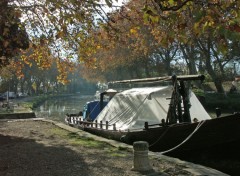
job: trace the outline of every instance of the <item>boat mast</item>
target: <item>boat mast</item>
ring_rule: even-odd
[[[110,87],[114,85],[114,84],[125,83],[131,84],[132,83],[145,83],[152,82],[165,81],[169,81],[173,80],[175,75],[173,76],[158,77],[150,78],[136,79],[126,80],[116,81],[108,82],[108,86],[110,86]],[[180,75],[182,76],[177,76],[177,78],[175,78],[179,81],[187,81],[200,80],[204,80],[204,75]]]
[[[180,91],[181,89],[180,93],[182,97],[183,105],[183,107],[184,111],[183,109],[182,120],[184,122],[191,122],[191,118],[189,108],[190,110],[191,103],[190,105],[189,94],[189,88],[186,88],[184,81],[180,81]]]

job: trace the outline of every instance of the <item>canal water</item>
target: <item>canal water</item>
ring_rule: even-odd
[[[64,122],[65,116],[65,114],[69,113],[73,114],[78,113],[83,110],[83,106],[87,103],[86,102],[94,100],[94,96],[92,95],[85,95],[75,94],[77,95],[73,95],[65,97],[51,99],[46,101],[41,105],[38,108],[34,109],[34,111],[37,117],[42,118],[40,117],[45,118],[51,120],[59,121]]]

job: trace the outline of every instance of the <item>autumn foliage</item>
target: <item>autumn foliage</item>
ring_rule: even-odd
[[[222,91],[220,85],[223,77],[230,77],[229,65],[239,57],[238,47],[240,36],[240,2],[236,0],[211,0],[207,1],[179,0],[148,0],[144,1],[134,0],[127,1],[121,6],[115,7],[114,0],[70,1],[65,0],[61,1],[55,0],[11,1],[5,0],[0,2],[1,9],[0,32],[0,56],[11,57],[12,52],[21,49],[21,57],[15,58],[13,65],[17,68],[19,77],[25,76],[20,71],[24,64],[30,65],[34,63],[42,70],[50,68],[53,63],[58,70],[58,81],[67,85],[69,73],[79,68],[85,78],[92,80],[106,80],[147,77],[177,74],[208,74],[218,86],[218,90]],[[111,8],[112,11],[106,12],[106,7]],[[30,39],[30,47],[26,50]],[[29,31],[26,37],[25,30]]]
[[[7,0],[1,0],[0,3],[0,58],[3,57],[0,61],[0,65],[4,65],[8,64],[8,59],[9,57],[13,57],[19,50],[20,49],[27,49],[29,45],[28,36],[25,29],[24,24],[20,22],[21,12],[11,7],[9,7],[9,1]]]

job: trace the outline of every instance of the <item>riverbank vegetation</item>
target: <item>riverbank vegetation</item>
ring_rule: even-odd
[[[203,103],[204,107],[209,111],[213,111],[217,108],[219,108],[223,111],[222,112],[234,113],[235,112],[240,112],[239,102],[240,98],[240,94],[229,94],[226,98],[226,95],[220,94],[209,94],[207,95],[206,96],[205,103]]]
[[[225,90],[229,90],[222,93],[219,93],[217,92],[213,82],[205,82],[201,85],[201,89],[196,87],[192,89],[194,93],[195,93],[202,104],[207,111],[212,117],[216,117],[216,112],[215,114],[216,108],[222,109],[220,110],[225,114],[231,114],[235,112],[240,112],[239,102],[240,98],[240,93],[236,91],[237,92],[232,92],[228,91],[231,89],[232,83],[230,82],[225,82],[223,83],[224,87]],[[238,86],[237,89],[240,90],[240,86]]]

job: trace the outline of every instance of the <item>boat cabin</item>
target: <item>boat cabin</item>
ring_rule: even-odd
[[[94,121],[99,114],[101,112],[111,99],[117,92],[118,91],[111,89],[109,89],[101,93],[99,93],[100,95],[100,100],[96,100],[89,102],[88,102],[84,105],[83,112],[83,120],[88,121]],[[107,96],[108,98],[109,99],[105,99],[104,96]]]

